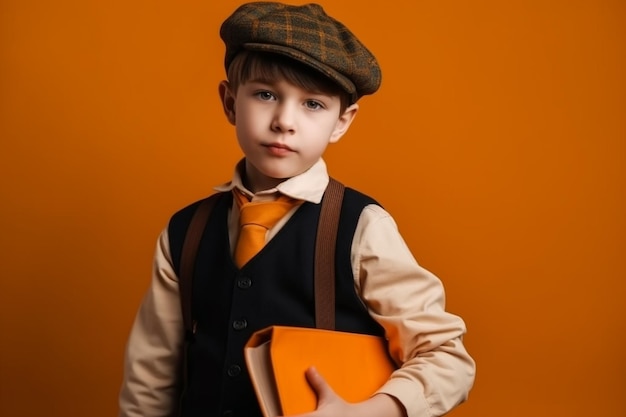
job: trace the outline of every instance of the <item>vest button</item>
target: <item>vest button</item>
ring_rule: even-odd
[[[246,289],[250,288],[252,284],[252,280],[249,278],[245,277],[238,279],[237,284],[238,288],[242,289]]]
[[[235,320],[232,325],[235,330],[242,330],[246,328],[248,323],[247,322],[245,319],[237,319],[239,320]]]
[[[241,367],[238,365],[232,365],[228,368],[227,372],[228,376],[233,377],[234,377],[238,376],[241,372]]]

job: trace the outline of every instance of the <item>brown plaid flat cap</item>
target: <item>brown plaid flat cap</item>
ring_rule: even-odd
[[[352,33],[346,26],[326,14],[319,4],[310,4],[295,6],[274,2],[252,2],[240,6],[223,23],[220,30],[220,35],[226,46],[225,65],[227,71],[236,54],[244,49],[281,54],[306,64],[330,78],[351,95],[354,102],[361,96],[374,93],[379,87],[381,82],[381,71],[374,56]]]

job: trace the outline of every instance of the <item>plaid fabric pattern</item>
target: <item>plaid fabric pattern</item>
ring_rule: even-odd
[[[295,6],[272,2],[252,2],[241,6],[222,23],[220,35],[226,46],[225,66],[227,70],[235,55],[242,49],[254,50],[282,54],[310,66],[333,80],[352,96],[355,101],[363,95],[374,93],[379,87],[381,82],[381,71],[375,57],[354,35],[346,26],[326,14],[319,4],[310,4]]]

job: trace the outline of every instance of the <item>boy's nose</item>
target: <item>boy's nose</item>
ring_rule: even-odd
[[[295,114],[293,109],[288,106],[280,106],[276,111],[272,123],[271,127],[273,131],[280,132],[295,132]]]

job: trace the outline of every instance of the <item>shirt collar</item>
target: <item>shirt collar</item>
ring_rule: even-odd
[[[329,181],[329,178],[325,162],[320,158],[313,166],[306,171],[298,175],[283,181],[274,188],[266,190],[259,191],[256,195],[244,187],[242,177],[244,171],[245,159],[240,160],[235,168],[232,179],[228,182],[214,187],[215,191],[228,192],[235,188],[243,192],[250,197],[259,197],[272,195],[278,192],[293,198],[317,204],[321,201],[323,195]]]

